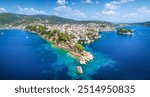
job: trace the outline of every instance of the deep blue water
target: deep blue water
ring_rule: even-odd
[[[114,32],[101,32],[102,38],[89,45],[86,46],[86,49],[91,52],[95,56],[94,60],[86,65],[81,66],[83,67],[84,74],[81,75],[77,73],[76,66],[79,64],[76,59],[72,57],[65,51],[61,49],[55,47],[51,44],[46,41],[36,34],[24,31],[18,30],[0,30],[0,79],[11,79],[40,80],[46,80],[53,79],[57,80],[65,79],[63,80],[74,79],[94,79],[105,80],[113,79],[111,80],[119,79],[119,80],[123,79],[127,80],[136,79],[140,80],[145,79],[150,79],[150,40],[150,28],[146,27],[137,26],[127,27],[127,28],[135,30],[134,35],[130,37],[130,36],[119,35]]]
[[[95,53],[101,53],[110,58],[114,61],[112,68],[111,66],[109,66],[100,68],[97,72],[97,73],[92,76],[93,79],[111,79],[115,80],[116,79],[120,80],[121,79],[132,80],[136,80],[149,79],[150,81],[150,28],[146,27],[135,26],[131,26],[129,27],[125,27],[125,28],[134,30],[134,35],[132,36],[118,35],[117,33],[111,32],[104,32],[101,34],[103,38],[94,43],[89,46]]]
[[[36,34],[19,30],[1,30],[0,32],[3,32],[4,34],[0,36],[0,79],[36,79],[40,80],[47,79],[72,79],[69,75],[71,70],[69,70],[71,67],[74,68],[72,64],[76,64],[77,63],[75,59],[70,57],[64,50],[60,49],[58,49],[54,47],[46,41]],[[73,71],[71,72],[75,72],[77,71]],[[68,67],[69,65],[69,69]]]

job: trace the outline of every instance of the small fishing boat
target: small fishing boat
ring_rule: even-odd
[[[83,74],[83,71],[81,66],[77,66],[77,69],[80,74]]]

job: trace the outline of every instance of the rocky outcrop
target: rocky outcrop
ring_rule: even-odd
[[[84,54],[85,55],[81,56],[80,60],[80,64],[84,65],[88,63],[90,61],[94,59],[93,55],[89,52],[84,52]]]
[[[119,34],[126,35],[133,35],[134,30],[133,32],[133,30],[129,30],[124,28],[119,28],[121,29],[117,29],[117,33]]]

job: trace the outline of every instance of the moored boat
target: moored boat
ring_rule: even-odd
[[[77,66],[78,73],[83,74],[83,71],[81,66]]]

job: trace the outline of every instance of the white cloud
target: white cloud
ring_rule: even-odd
[[[69,3],[65,0],[57,0],[58,6],[55,8],[53,9],[57,12],[54,12],[58,14],[56,15],[60,15],[61,13],[61,16],[69,17],[70,18],[75,17],[75,18],[79,17],[84,18],[86,17],[85,13],[82,12],[82,11],[75,9],[73,9],[65,4]],[[72,5],[75,5],[77,3],[72,3]]]
[[[134,1],[136,0],[119,0],[121,1],[116,1],[110,2],[113,4],[122,4]]]
[[[59,14],[56,12],[54,12],[54,15],[58,16]]]
[[[107,3],[105,3],[104,7],[107,9],[111,10],[115,10],[121,7],[120,6],[120,5],[126,3],[131,2],[136,0],[120,0],[118,1],[114,1]]]
[[[104,11],[103,13],[98,12],[91,17],[93,21],[94,20],[100,20],[114,22],[118,22],[120,18],[119,19],[119,15],[118,14],[117,18],[114,18],[115,15],[112,15],[112,13],[120,14],[116,12],[111,12],[109,13]],[[106,14],[108,15],[103,15]],[[110,13],[111,13],[111,14],[110,15]]]
[[[64,5],[68,3],[66,0],[57,0],[57,4],[62,5]]]
[[[85,13],[84,13],[79,10],[73,10],[73,14],[80,17],[86,17]]]
[[[0,8],[0,13],[6,12],[6,9],[4,8]]]
[[[94,2],[91,0],[83,0],[82,3],[89,3],[89,4]]]
[[[92,0],[85,0],[85,3],[92,3]]]
[[[98,12],[96,12],[96,15],[102,15]]]
[[[125,18],[133,18],[134,16],[134,18],[138,16],[138,13],[129,13],[129,14],[122,16]]]
[[[103,6],[107,9],[114,10],[119,8],[119,6],[118,5],[110,4],[112,3],[107,3]]]
[[[55,11],[64,12],[69,12],[73,10],[71,8],[66,6],[67,5],[62,5],[64,6],[59,6],[55,8]]]
[[[82,17],[86,17],[85,13],[81,12],[81,11],[76,9],[72,9],[72,8],[65,5],[61,6],[59,6],[55,8],[55,11],[60,12],[61,12],[66,15],[69,16],[75,16]]]
[[[81,11],[76,9],[72,9],[71,7],[65,5],[68,3],[66,0],[57,0],[57,3],[60,5],[53,9],[55,10],[58,15],[59,13],[66,16],[67,17],[86,17],[85,13],[81,12]],[[72,3],[72,5],[75,5],[75,3]]]
[[[133,1],[136,1],[134,0],[117,0],[119,1],[115,1],[109,2],[104,4],[104,8],[105,8],[102,12],[103,15],[107,15],[113,17],[111,16],[120,15],[120,13],[113,10],[116,10],[120,8],[122,3],[123,4]],[[133,14],[132,13],[132,15],[133,15]]]
[[[139,8],[138,11],[146,14],[150,14],[150,9],[149,9],[146,7],[141,7],[143,8]]]
[[[46,12],[39,10],[37,10],[33,8],[23,8],[19,6],[16,7],[19,9],[19,13],[24,14],[32,15],[35,14],[48,14]]]
[[[107,10],[109,11],[102,11],[102,14],[107,15],[119,15],[119,13],[112,10]]]
[[[109,2],[112,4],[122,4],[134,1],[136,0],[121,0],[119,1],[115,1]]]

